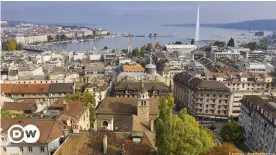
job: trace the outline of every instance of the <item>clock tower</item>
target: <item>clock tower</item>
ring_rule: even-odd
[[[137,115],[143,123],[148,124],[149,122],[149,98],[148,91],[144,88],[144,84],[142,79],[141,81],[140,88],[138,93],[137,102]]]

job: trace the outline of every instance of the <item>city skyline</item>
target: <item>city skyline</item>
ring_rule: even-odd
[[[1,2],[1,19],[3,20],[26,21],[44,23],[70,23],[101,24],[120,25],[124,24],[133,25],[146,25],[175,24],[181,24],[196,23],[196,18],[197,6],[199,6],[201,11],[201,24],[208,23],[226,23],[262,19],[271,19],[275,18],[276,10],[274,9],[276,6],[276,2]],[[255,11],[257,7],[259,11]]]

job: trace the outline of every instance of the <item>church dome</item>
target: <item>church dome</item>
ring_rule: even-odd
[[[157,67],[153,64],[148,64],[144,67],[150,69],[155,69]]]

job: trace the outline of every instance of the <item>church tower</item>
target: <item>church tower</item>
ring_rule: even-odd
[[[141,82],[140,88],[138,93],[137,102],[137,116],[140,118],[141,122],[148,124],[149,122],[149,98],[148,91],[144,88],[144,84],[142,79]]]

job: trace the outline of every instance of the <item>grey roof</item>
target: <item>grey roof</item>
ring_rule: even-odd
[[[53,67],[53,68],[50,74],[65,74],[66,72],[64,67]]]
[[[51,83],[49,89],[49,93],[73,93],[74,91],[74,84],[72,83]]]
[[[190,74],[186,72],[182,72],[177,74],[176,74],[173,79],[174,81],[185,85],[192,89],[217,89],[221,90],[230,91],[228,87],[227,87],[223,84],[217,81],[211,80],[203,80]]]
[[[157,67],[153,64],[148,64],[144,67],[147,68],[155,68]]]

